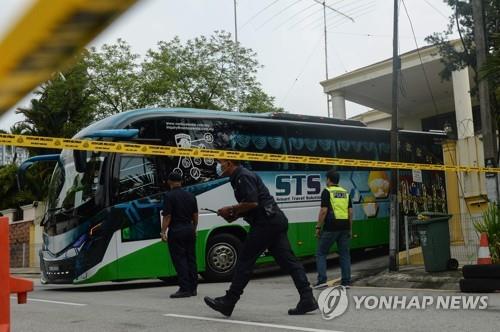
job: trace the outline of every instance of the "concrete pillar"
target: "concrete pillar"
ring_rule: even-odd
[[[34,222],[30,222],[29,229],[29,267],[39,267],[39,263],[38,254],[35,244],[35,227],[36,227]]]
[[[452,77],[454,101],[457,127],[457,137],[459,140],[474,136],[473,118],[470,92],[469,75],[468,68],[466,68],[461,70],[452,72]]]
[[[346,119],[346,115],[345,98],[343,92],[339,91],[335,91],[331,93],[333,112],[332,110],[333,118],[341,119],[345,120]]]
[[[456,163],[461,165],[480,166],[484,166],[484,161],[482,147],[481,143],[478,137],[474,136],[474,132],[472,108],[470,92],[469,70],[466,68],[461,70],[452,72],[452,76],[453,90],[457,130]],[[484,174],[471,172],[472,173],[460,173],[459,177],[462,188],[460,194],[461,198],[460,202],[462,214],[468,214],[471,209],[469,202],[473,201],[476,205],[481,203],[482,195],[485,194],[485,181]]]
[[[460,193],[457,173],[453,171],[445,172],[445,177],[448,213],[452,215],[452,217],[449,222],[450,236],[450,240],[452,244],[462,244],[464,241],[461,223]],[[445,165],[456,165],[456,142],[450,140],[443,143],[443,159]]]
[[[30,221],[35,219],[35,208],[32,203],[27,205],[21,206],[21,208],[23,212],[23,218],[22,220],[26,221]]]

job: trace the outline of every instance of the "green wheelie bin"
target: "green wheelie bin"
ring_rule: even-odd
[[[449,270],[456,270],[458,267],[458,261],[451,258],[450,243],[449,227],[448,223],[451,216],[447,214],[434,212],[424,212],[418,215],[418,219],[413,224],[417,226],[417,231],[422,249],[423,254],[425,271],[428,272],[439,272]]]

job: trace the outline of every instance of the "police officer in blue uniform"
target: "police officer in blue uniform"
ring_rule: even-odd
[[[231,285],[224,296],[215,298],[205,297],[205,301],[208,306],[226,316],[230,316],[245,287],[249,281],[256,261],[267,248],[273,256],[277,263],[291,276],[300,296],[300,300],[296,306],[287,312],[291,315],[301,315],[316,310],[318,307],[304,269],[292,252],[287,235],[288,220],[278,206],[259,176],[240,165],[238,161],[220,159],[217,168],[220,175],[229,177],[238,204],[224,207],[218,210],[218,214],[228,222],[232,222],[241,217],[250,224],[250,228],[237,261]]]
[[[191,193],[182,189],[182,176],[175,172],[171,172],[168,177],[168,183],[170,190],[165,196],[165,202],[162,213],[163,217],[161,233],[162,241],[167,242],[173,264],[176,270],[179,282],[179,290],[169,296],[172,298],[183,298],[197,295],[197,283],[198,277],[195,254],[196,236],[196,230],[198,222],[198,209],[196,197]]]

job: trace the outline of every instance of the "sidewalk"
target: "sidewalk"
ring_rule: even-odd
[[[38,267],[34,268],[29,267],[27,268],[10,268],[10,274],[15,276],[29,278],[36,279],[40,277],[40,268]]]
[[[459,291],[459,281],[462,277],[462,273],[461,269],[455,271],[433,272],[434,273],[425,272],[424,266],[416,265],[400,266],[399,272],[390,272],[386,270],[370,276],[362,277],[354,281],[353,286],[360,286],[381,287],[394,288],[407,288],[424,289],[447,290],[452,290]]]

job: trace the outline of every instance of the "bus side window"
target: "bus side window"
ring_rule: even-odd
[[[331,129],[317,126],[295,125],[289,125],[287,128],[287,143],[288,153],[294,155],[316,156],[329,157],[335,157],[337,153],[336,141],[334,137],[334,133]],[[331,166],[325,165],[293,164],[290,164],[290,169],[301,171],[327,171]]]
[[[275,154],[286,154],[286,144],[284,132],[282,126],[265,123],[241,122],[234,122],[231,134],[231,144],[229,148],[236,151],[240,151]],[[271,171],[286,170],[289,166],[284,163],[275,163],[251,161],[252,162],[243,162],[244,166],[254,171]]]
[[[157,168],[153,158],[142,156],[122,155],[120,159],[120,164],[116,194],[119,202],[125,202],[149,196],[158,193],[157,172]]]

